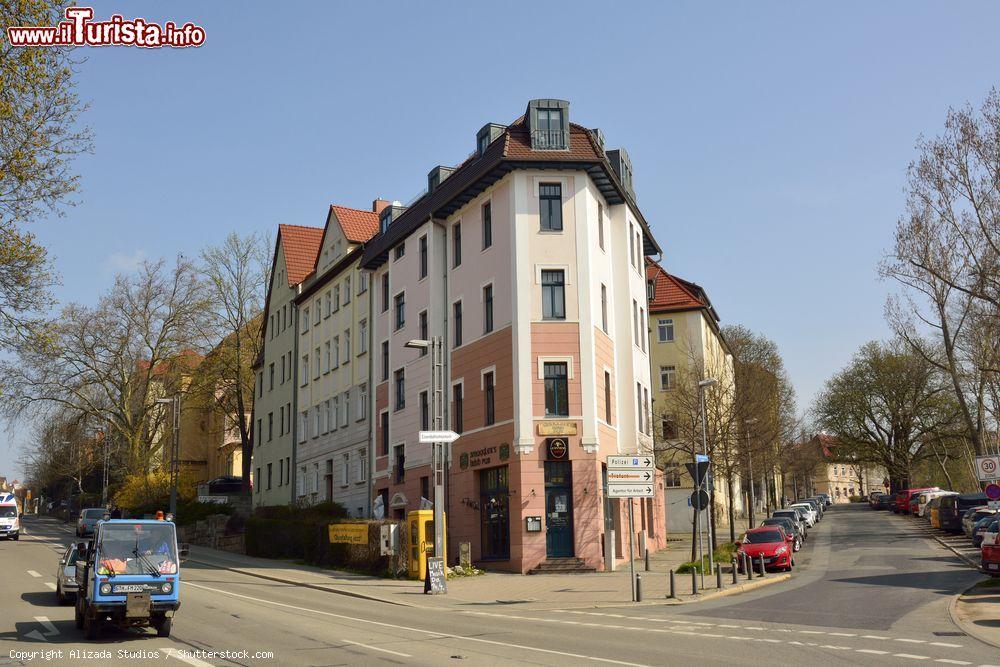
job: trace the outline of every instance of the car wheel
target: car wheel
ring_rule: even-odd
[[[11,539],[14,541],[18,541],[19,539],[19,533],[18,535],[14,535]]]
[[[66,598],[63,593],[61,586],[61,582],[57,583],[56,595],[58,604],[62,605],[66,604]]]
[[[83,619],[83,629],[86,639],[93,640],[98,638],[100,631],[100,620],[90,615],[86,615]]]
[[[155,627],[157,636],[165,638],[170,636],[172,625],[172,619],[165,617],[163,619],[156,623]]]

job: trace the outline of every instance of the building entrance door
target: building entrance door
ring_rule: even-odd
[[[567,461],[548,461],[544,463],[545,469],[546,538],[546,556],[550,558],[571,557],[575,555],[572,504],[572,476],[571,463]]]

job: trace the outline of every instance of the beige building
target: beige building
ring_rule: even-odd
[[[833,503],[848,503],[852,496],[868,495],[873,490],[884,491],[883,482],[889,478],[883,467],[865,463],[857,463],[838,456],[838,442],[835,437],[821,433],[815,435],[807,441],[794,446],[796,466],[786,475],[785,488],[786,497],[790,499],[805,497],[819,493],[827,493]]]
[[[649,300],[649,357],[653,387],[658,462],[665,470],[667,529],[672,532],[690,531],[693,512],[688,502],[695,485],[684,464],[691,462],[692,439],[699,453],[701,440],[697,381],[713,377],[718,383],[706,391],[706,410],[710,433],[712,422],[727,422],[734,386],[733,358],[719,329],[719,317],[703,288],[669,273],[657,263],[649,259],[646,264],[647,295]],[[721,469],[713,464],[713,477],[719,525],[728,525],[728,515],[723,509],[728,507],[727,487]],[[744,510],[740,481],[734,474],[733,485],[736,511],[741,516]]]

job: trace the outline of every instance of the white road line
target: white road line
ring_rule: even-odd
[[[930,642],[930,645],[953,648],[960,648],[963,646],[957,644],[941,642]]]
[[[28,570],[27,573],[31,576],[35,578],[40,578],[42,575],[37,572],[33,570]]]
[[[357,646],[376,651],[379,651],[402,657],[411,658],[411,655],[387,649],[377,647],[345,639],[341,639],[341,641],[347,644]]]
[[[50,590],[54,591],[57,589],[57,585],[51,582],[45,582],[45,586],[49,588]]]
[[[911,643],[927,643],[926,640],[913,639],[905,638],[893,638],[894,641],[904,642]]]
[[[862,637],[867,639],[886,640],[891,639],[888,637],[884,636],[866,635],[862,635]]]
[[[971,662],[958,660],[948,659],[941,658],[934,661],[946,664],[963,665],[971,665]]]
[[[171,648],[161,648],[160,650],[170,657],[195,666],[196,667],[213,667],[210,663],[191,656],[180,653],[178,649],[170,647]]]
[[[856,637],[857,635],[858,634],[854,633],[832,632],[828,633],[828,634],[832,636],[849,637]]]
[[[622,665],[628,667],[648,667],[641,664],[593,656],[584,655],[516,644],[507,642],[489,640],[477,637],[469,637],[448,633],[435,632],[428,630],[344,615],[257,598],[221,589],[214,588],[191,582],[185,582],[186,586],[197,588],[229,596],[253,601],[264,604],[322,615],[335,618],[424,634],[450,638],[460,641],[466,641],[493,645],[573,658],[580,658],[604,663]]]
[[[888,651],[877,650],[871,649],[856,649],[856,652],[877,655],[884,655],[888,654]]]
[[[897,657],[918,660],[925,660],[930,659],[929,656],[916,655],[912,654],[898,653],[893,655],[892,653],[893,657]]]

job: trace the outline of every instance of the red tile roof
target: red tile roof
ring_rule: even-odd
[[[320,227],[309,227],[296,225],[280,224],[279,233],[284,252],[288,285],[293,287],[301,282],[314,271],[319,252],[324,229]]]
[[[379,232],[379,218],[377,213],[371,210],[362,210],[331,204],[330,209],[335,215],[341,226],[348,241],[352,243],[364,243]]]
[[[678,311],[705,308],[711,309],[711,305],[703,289],[699,286],[668,273],[657,263],[651,260],[647,260],[646,274],[647,282],[652,282],[654,287],[652,296],[649,300],[649,313]]]

